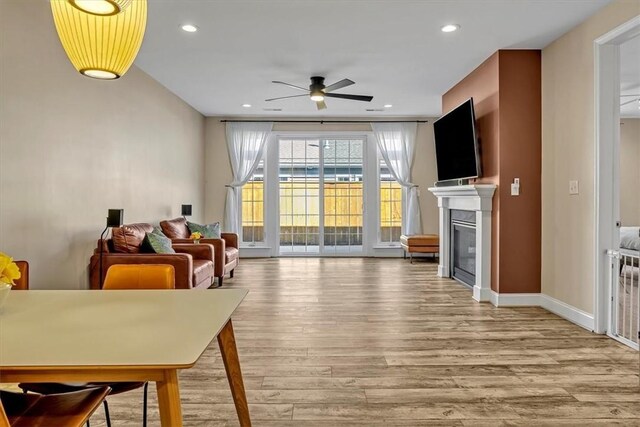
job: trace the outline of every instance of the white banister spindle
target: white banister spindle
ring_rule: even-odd
[[[634,254],[622,253],[610,249],[607,253],[610,259],[611,272],[610,281],[611,309],[610,336],[631,347],[639,349],[640,315],[640,256]]]

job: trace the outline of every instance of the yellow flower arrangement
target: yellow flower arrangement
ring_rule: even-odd
[[[193,240],[200,240],[202,238],[202,234],[199,232],[193,232],[192,234],[191,232],[190,239]]]
[[[13,286],[15,281],[21,277],[21,273],[18,267],[11,257],[10,257],[4,253],[0,252],[0,283],[6,283]]]

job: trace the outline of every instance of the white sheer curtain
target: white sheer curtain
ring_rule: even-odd
[[[238,193],[241,187],[246,184],[258,166],[263,155],[267,140],[272,128],[273,123],[251,122],[226,122],[226,136],[228,149],[233,175],[233,181],[228,185],[226,197],[225,216],[223,226],[225,231],[239,234],[240,230],[238,206]]]
[[[407,197],[406,217],[403,223],[403,235],[413,235],[422,233],[420,210],[418,195],[418,187],[411,182],[411,167],[414,155],[417,130],[417,123],[413,122],[392,123],[372,122],[371,126],[376,137],[379,149],[386,164],[396,181],[402,186]]]

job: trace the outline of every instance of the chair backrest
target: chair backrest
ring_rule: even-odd
[[[175,219],[160,221],[160,226],[164,234],[171,239],[184,238],[189,238],[190,234],[185,218],[180,217]]]
[[[104,290],[111,289],[175,289],[175,271],[173,265],[157,264],[116,264],[109,267],[107,271],[103,287]]]
[[[109,386],[103,386],[79,391],[59,394],[45,395],[11,392],[0,389],[0,427],[54,426],[77,427],[83,427],[111,390]]]
[[[21,275],[20,279],[15,280],[14,283],[13,289],[18,290],[29,290],[29,265],[27,261],[14,261],[20,271]]]

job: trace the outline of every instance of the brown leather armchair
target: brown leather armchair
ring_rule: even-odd
[[[103,241],[99,240],[97,246],[90,260],[90,283],[91,289],[100,289],[100,283],[104,282],[108,268],[115,264],[165,264],[172,265],[175,270],[175,289],[207,288],[212,285],[214,274],[214,267],[212,259],[214,258],[214,247],[209,244],[194,245],[190,244],[173,244],[176,254],[163,254],[141,253],[140,248],[146,232],[151,232],[153,228],[152,224],[141,223],[126,225],[112,229],[112,238]],[[100,258],[102,258],[102,268],[100,268]],[[102,281],[99,275],[102,269]],[[102,257],[99,255],[102,250]]]
[[[210,244],[214,246],[214,274],[218,279],[219,286],[222,286],[224,277],[228,272],[232,278],[235,269],[239,262],[238,235],[234,233],[221,233],[221,239],[200,239],[200,244]],[[187,226],[185,218],[177,218],[159,222],[163,232],[167,237],[171,238],[175,248],[177,244],[190,244],[196,247],[189,238],[190,232]]]

